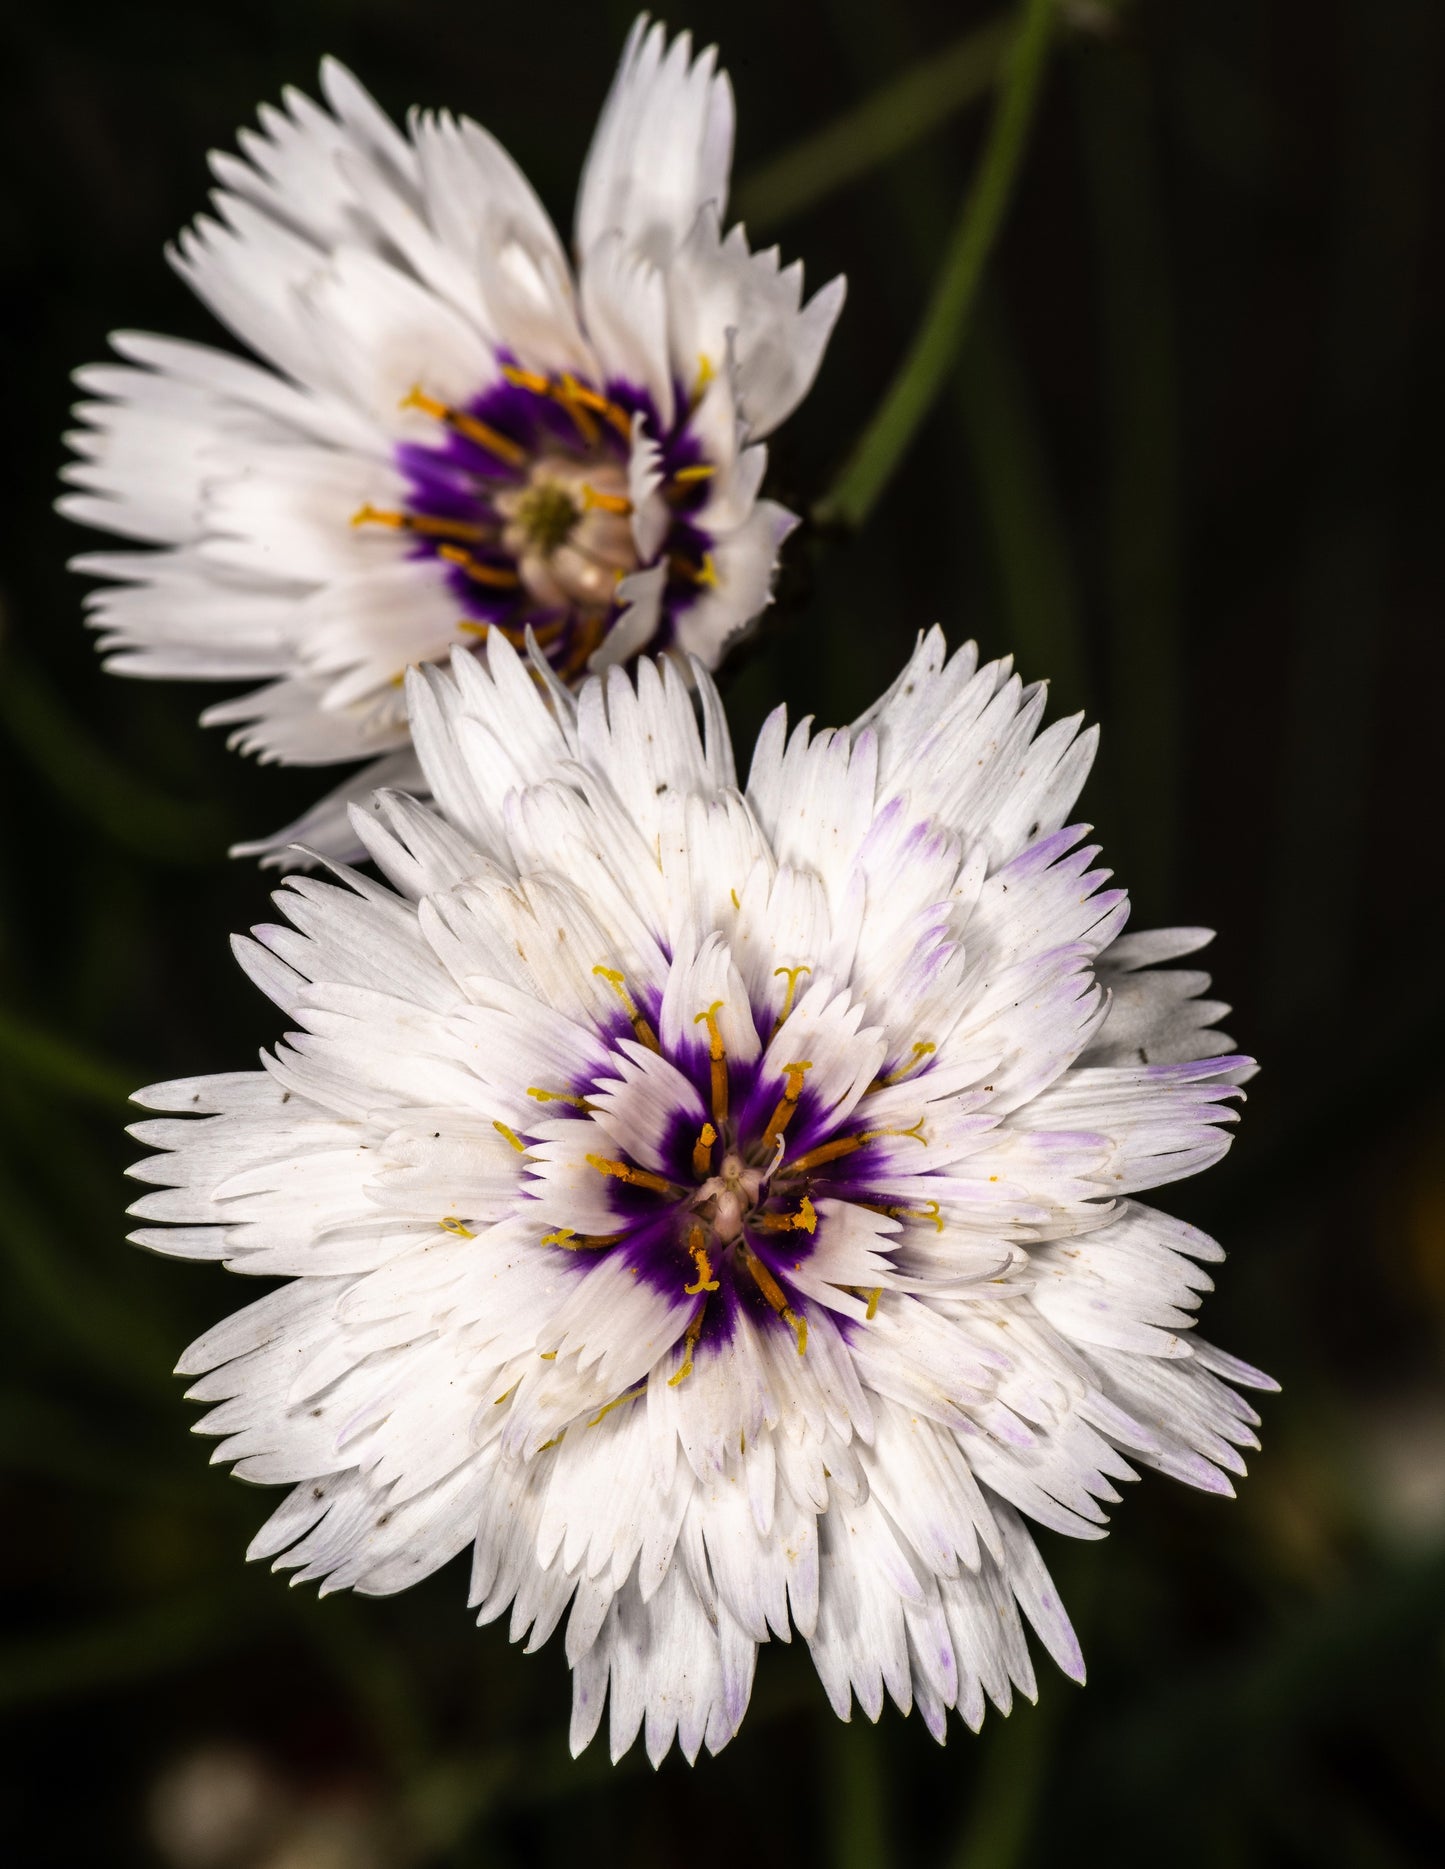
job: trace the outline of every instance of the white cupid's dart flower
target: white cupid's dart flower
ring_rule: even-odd
[[[493,634],[485,655],[411,677],[416,746],[438,810],[384,793],[355,822],[391,890],[357,874],[296,880],[277,897],[289,922],[238,943],[242,963],[297,1027],[261,1071],[174,1082],[140,1093],[147,1107],[189,1113],[137,1126],[162,1151],[134,1171],[165,1188],[139,1202],[140,1244],[290,1281],[201,1337],[180,1363],[238,1475],[294,1487],[251,1548],[329,1589],[395,1592],[473,1546],[472,1605],[537,1647],[565,1617],[577,1749],[595,1732],[609,1688],[614,1756],[645,1726],[650,1757],[725,1744],[747,1707],[758,1643],[803,1635],[837,1713],[916,1702],[933,1733],[1036,1690],[1020,1610],[1066,1673],[1083,1678],[1078,1646],[1024,1521],[1092,1539],[1138,1463],[1225,1494],[1257,1417],[1226,1383],[1273,1384],[1195,1337],[1192,1315],[1218,1246],[1132,1197],[1217,1161],[1247,1059],[1224,1051],[1202,974],[1153,970],[1206,940],[1198,929],[1120,936],[1128,905],[1066,823],[1095,746],[1073,719],[1038,732],[1045,694],[931,633],[885,698],[849,733],[765,726],[743,791],[713,685],[698,671],[704,732],[680,671],[647,661],[568,692]]]
[[[640,19],[633,29],[582,174],[576,220],[577,276],[529,183],[484,129],[446,114],[414,113],[403,137],[344,68],[327,60],[320,77],[329,112],[295,90],[240,138],[243,156],[214,154],[216,218],[202,218],[170,257],[187,284],[262,360],[261,366],[204,346],[125,332],[112,338],[125,363],[82,368],[80,418],[62,511],[149,549],[84,554],[76,568],[115,581],[89,599],[110,669],[139,676],[264,681],[262,688],[209,709],[202,720],[236,726],[235,744],[268,760],[315,765],[385,756],[287,831],[243,850],[277,850],[297,836],[333,854],[349,850],[346,804],[381,784],[419,786],[404,703],[403,671],[500,632],[521,645],[527,626],[566,682],[653,648],[717,664],[731,639],[765,608],[791,513],[759,496],[769,435],[808,391],[844,297],[841,277],[803,304],[801,266],[750,251],[741,227],[722,235],[733,137],[733,94],[714,57]]]

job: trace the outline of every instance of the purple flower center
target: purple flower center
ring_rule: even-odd
[[[658,1152],[646,1165],[592,1121],[592,1097],[607,1084],[608,1070],[575,1083],[566,1095],[547,1094],[546,1103],[592,1128],[585,1159],[606,1181],[606,1202],[616,1224],[607,1232],[580,1237],[566,1228],[547,1238],[558,1250],[584,1255],[622,1254],[635,1274],[657,1289],[697,1300],[686,1334],[684,1364],[675,1381],[690,1371],[696,1348],[721,1348],[731,1339],[744,1310],[761,1329],[788,1328],[801,1355],[806,1348],[808,1303],[796,1278],[826,1235],[829,1199],[842,1199],[895,1217],[906,1211],[869,1188],[870,1171],[881,1166],[880,1143],[902,1135],[923,1142],[922,1134],[871,1125],[861,1109],[838,1121],[810,1088],[811,1060],[767,1061],[771,1015],[752,1010],[764,1054],[746,1065],[726,1054],[714,1007],[698,1014],[699,1037],[663,1052],[652,1021],[629,1002],[631,1035],[670,1062],[691,1083],[708,1115],[700,1121],[692,1098],[667,1121]],[[878,1294],[860,1290],[870,1309]]]
[[[478,644],[495,627],[520,646],[529,627],[563,680],[578,679],[628,604],[621,582],[630,574],[660,563],[666,571],[652,647],[664,648],[674,635],[676,619],[715,579],[710,536],[695,523],[713,472],[689,423],[695,405],[679,387],[676,419],[665,429],[649,394],[623,382],[600,389],[569,374],[543,374],[503,358],[499,382],[462,406],[449,406],[415,389],[407,402],[436,419],[443,432],[438,442],[401,444],[395,456],[409,487],[402,511],[363,507],[353,523],[387,525],[411,535],[413,555],[440,561],[458,606],[458,634]],[[659,482],[644,516],[637,515],[629,472],[636,430],[656,447]]]

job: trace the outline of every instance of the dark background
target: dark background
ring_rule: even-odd
[[[1083,1692],[1042,1664],[1042,1703],[936,1749],[917,1720],[835,1723],[800,1645],[766,1649],[743,1733],[715,1763],[568,1761],[561,1645],[529,1659],[469,1621],[459,1564],[398,1600],[316,1599],[240,1559],[269,1501],[208,1467],[169,1367],[193,1334],[252,1294],[212,1268],[153,1260],[123,1244],[124,1092],[137,1082],[246,1064],[280,1027],[232,966],[225,937],[266,914],[264,879],[219,854],[230,839],[271,829],[314,795],[315,777],[247,765],[194,725],[208,692],[109,679],[94,659],[65,557],[93,542],[51,515],[73,366],[100,356],[113,325],[214,336],[160,253],[204,201],[204,153],[333,50],[396,112],[417,101],[468,110],[501,135],[566,226],[579,164],[631,12],[628,6],[311,0],[229,8],[116,0],[15,8],[0,31],[0,313],[6,369],[0,672],[4,898],[0,987],[0,1273],[7,1323],[0,1377],[0,1574],[11,1611],[0,1647],[0,1822],[12,1862],[283,1869],[588,1863],[994,1869],[1035,1863],[1420,1866],[1445,1861],[1445,1118],[1439,807],[1445,286],[1439,117],[1445,10],[1430,0],[1148,0],[1068,11],[1016,197],[964,354],[917,445],[860,537],[798,541],[771,631],[725,684],[742,746],[776,696],[834,722],[859,712],[935,618],[1103,720],[1103,752],[1084,804],[1147,923],[1215,924],[1214,970],[1238,1040],[1264,1062],[1228,1163],[1166,1200],[1229,1246],[1206,1333],[1282,1378],[1237,1504],[1149,1479],[1099,1546],[1042,1537],[1092,1664]],[[736,207],[821,281],[846,268],[851,298],[816,392],[774,446],[774,484],[801,512],[826,489],[913,331],[988,119],[981,97],[891,159],[789,212],[781,154],[996,16],[929,0],[701,0],[671,22],[720,41],[740,100]],[[881,114],[900,142],[918,103]]]

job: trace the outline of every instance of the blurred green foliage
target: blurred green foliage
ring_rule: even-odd
[[[203,693],[104,678],[79,623],[80,586],[61,567],[83,540],[50,513],[73,366],[99,355],[112,325],[214,335],[159,255],[204,199],[204,152],[333,50],[396,112],[417,101],[468,110],[502,136],[565,225],[581,156],[630,14],[626,5],[485,10],[446,0],[285,0],[236,9],[63,3],[5,16],[0,308],[8,370],[0,746],[6,792],[0,1017],[0,1272],[9,1301],[0,1437],[7,1631],[0,1646],[6,1856],[19,1864],[326,1865],[661,1863],[1008,1869],[1067,1861],[1384,1869],[1445,1861],[1445,1106],[1433,703],[1445,680],[1439,535],[1445,296],[1439,120],[1445,17],[1433,0],[1075,0],[1059,5],[1036,108],[997,169],[1015,14],[933,0],[707,0],[671,22],[720,41],[740,98],[738,199],[756,236],[777,232],[817,282],[846,269],[851,298],[817,392],[774,446],[774,480],[800,512],[826,499],[919,337],[931,369],[912,446],[851,511],[862,529],[817,526],[797,542],[770,626],[727,686],[742,744],[777,697],[830,721],[858,713],[931,620],[1052,678],[1060,711],[1088,706],[1106,731],[1086,806],[1144,919],[1220,926],[1215,968],[1240,1040],[1264,1060],[1230,1161],[1168,1202],[1231,1248],[1205,1330],[1284,1379],[1238,1505],[1146,1483],[1103,1545],[1045,1544],[1092,1663],[1083,1693],[1046,1673],[1039,1705],[936,1749],[917,1721],[836,1724],[799,1646],[766,1650],[744,1732],[716,1763],[566,1756],[566,1665],[469,1627],[458,1565],[394,1601],[317,1600],[240,1561],[266,1502],[208,1466],[168,1367],[191,1336],[249,1294],[214,1268],[158,1262],[123,1245],[124,1090],[171,1074],[239,1066],[275,1036],[274,1014],[235,974],[225,936],[266,914],[263,878],[220,852],[308,801],[312,778],[246,766],[193,724]]]

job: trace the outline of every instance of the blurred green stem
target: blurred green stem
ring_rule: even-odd
[[[126,1104],[136,1079],[108,1061],[92,1056],[64,1038],[25,1023],[0,1008],[0,1055],[7,1067],[20,1076],[114,1110]]]
[[[1015,33],[1015,20],[1005,16],[970,31],[941,52],[920,62],[863,102],[746,176],[735,191],[734,210],[753,229],[773,229],[902,153],[954,114],[985,94],[995,82]]]
[[[826,1730],[826,1765],[831,1848],[827,1859],[833,1869],[888,1869],[895,1860],[887,1802],[887,1778],[883,1763],[884,1735],[856,1709],[854,1719],[832,1722]]]
[[[989,134],[974,180],[958,218],[932,298],[914,340],[882,402],[831,489],[814,514],[821,524],[861,525],[888,484],[942,388],[957,357],[982,276],[1009,203],[1037,101],[1053,22],[1053,0],[1024,0],[1017,37],[1009,56]]]

